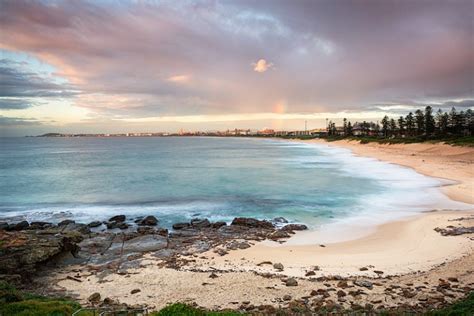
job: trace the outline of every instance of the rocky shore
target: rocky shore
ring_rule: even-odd
[[[374,276],[354,277],[326,274],[316,264],[307,268],[303,277],[288,276],[284,265],[270,260],[259,262],[252,271],[238,269],[235,265],[226,269],[215,268],[211,265],[215,257],[224,257],[231,252],[249,248],[256,243],[267,240],[283,243],[297,231],[306,230],[307,226],[300,224],[288,224],[284,218],[277,218],[271,221],[248,218],[235,218],[230,224],[195,218],[189,222],[175,223],[170,231],[159,226],[159,219],[152,216],[128,219],[123,215],[117,215],[104,222],[96,221],[86,224],[65,220],[56,224],[41,222],[0,223],[0,278],[14,284],[47,294],[57,294],[76,297],[82,304],[104,307],[117,306],[121,308],[143,306],[153,309],[159,306],[142,302],[154,301],[151,293],[161,291],[162,295],[173,290],[173,277],[189,284],[190,288],[203,288],[202,295],[228,295],[228,303],[213,305],[213,309],[232,309],[252,313],[274,314],[278,310],[306,313],[324,310],[328,311],[361,310],[367,311],[386,310],[424,311],[442,307],[464,297],[474,290],[474,280],[463,273],[454,273],[444,265],[437,266],[434,271],[420,271],[400,276],[392,276],[371,266],[360,266],[360,270]],[[447,238],[462,235],[472,238],[472,217],[452,219],[456,226],[437,227],[434,231]],[[245,300],[235,300],[230,292],[234,283],[254,284],[260,290]],[[71,292],[63,286],[74,283],[90,289],[87,297]],[[161,284],[169,283],[166,288],[150,286],[144,283],[143,278],[151,278]],[[117,297],[105,296],[108,283],[117,287]],[[458,264],[470,266],[474,261],[472,255],[460,259]],[[124,284],[134,287],[123,295],[119,288],[128,288]],[[221,292],[213,289],[217,284]]]

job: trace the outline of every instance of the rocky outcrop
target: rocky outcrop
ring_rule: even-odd
[[[143,226],[156,226],[158,223],[158,219],[156,217],[152,216],[146,216],[145,218],[141,219],[138,223],[138,225]]]
[[[271,222],[263,220],[258,220],[253,218],[249,218],[237,217],[239,218],[234,218],[234,219],[231,224],[231,225],[248,227],[255,228],[261,228],[270,229],[274,228],[274,226]]]
[[[35,272],[38,265],[46,263],[61,253],[68,252],[76,254],[79,249],[77,245],[83,238],[82,233],[73,231],[61,232],[61,228],[57,228],[41,230],[26,230],[19,232],[14,232],[0,231],[0,274],[7,275],[19,275],[23,278],[27,278]]]

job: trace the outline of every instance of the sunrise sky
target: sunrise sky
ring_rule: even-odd
[[[354,121],[364,119],[377,120],[386,113],[394,116],[428,104],[446,109],[454,105],[460,109],[474,106],[474,0],[392,1],[315,1],[90,1],[0,1],[0,136],[33,135],[48,132],[142,132],[244,128],[302,129],[306,119],[310,128],[325,126],[325,118],[336,120],[346,116]]]

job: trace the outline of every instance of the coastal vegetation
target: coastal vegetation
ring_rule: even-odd
[[[68,298],[45,297],[18,290],[12,286],[5,282],[0,282],[0,315],[5,316],[67,316],[83,308],[80,304]],[[212,311],[182,303],[175,303],[169,305],[158,311],[148,314],[151,316],[173,316],[177,315],[184,316],[230,316],[245,315],[245,312],[227,310],[219,311]],[[430,316],[461,315],[470,315],[474,310],[474,292],[472,292],[463,299],[442,309],[436,310],[428,311],[423,315]],[[288,309],[276,309],[276,315],[292,315],[296,312],[304,314],[319,312],[331,312],[329,311],[319,311],[309,310],[299,305]],[[411,311],[397,310],[399,311],[377,311],[381,315],[403,315]],[[363,309],[346,312],[356,315],[361,315],[371,311]],[[81,316],[93,315],[92,311],[84,310],[84,312],[80,312]]]
[[[470,108],[465,111],[457,111],[454,107],[448,112],[444,112],[440,109],[434,114],[432,106],[426,106],[424,110],[419,109],[414,112],[410,112],[405,116],[401,116],[397,119],[391,118],[384,116],[380,122],[357,122],[353,124],[345,118],[343,120],[343,126],[337,128],[334,122],[330,121],[327,127],[327,140],[331,141],[343,139],[358,140],[362,143],[367,143],[372,142],[393,144],[402,143],[435,142],[443,142],[454,145],[465,146],[474,146],[474,121],[473,112]]]

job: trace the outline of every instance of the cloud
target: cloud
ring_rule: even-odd
[[[0,127],[9,126],[24,126],[39,125],[43,124],[41,122],[35,119],[31,118],[25,118],[11,117],[7,117],[0,115]]]
[[[167,79],[168,81],[176,83],[185,83],[189,81],[190,80],[190,76],[188,75],[174,75],[176,76],[172,76]]]
[[[69,84],[59,84],[54,82],[53,78],[49,78],[45,76],[35,72],[25,70],[25,65],[20,63],[2,59],[0,62],[0,97],[22,98],[41,97],[70,97],[77,94]],[[2,101],[3,105],[10,103],[13,108],[18,107],[20,103],[20,99],[6,99]],[[23,101],[23,107],[27,104],[33,105],[31,102]]]
[[[273,63],[269,63],[264,59],[259,59],[257,62],[252,64],[254,67],[254,71],[261,73],[262,73],[273,67]]]
[[[138,117],[168,115],[228,115],[236,113],[272,113],[275,102],[285,100],[285,113],[361,111],[371,104],[391,103],[413,103],[423,99],[441,103],[447,100],[473,99],[472,78],[474,71],[474,58],[472,47],[472,0],[450,1],[374,1],[299,1],[298,7],[287,0],[162,2],[130,1],[117,2],[41,1],[1,1],[0,22],[2,37],[0,47],[11,52],[24,52],[56,68],[52,76],[65,78],[67,83],[57,81],[32,69],[26,69],[10,63],[0,65],[0,96],[25,100],[12,102],[9,107],[24,107],[34,98],[70,98],[76,106],[86,107],[100,116]],[[271,56],[271,63],[263,58],[251,65],[260,74],[277,65],[279,69],[263,80],[247,68],[255,56]]]
[[[11,110],[26,109],[31,107],[35,105],[35,103],[31,101],[19,98],[0,98],[0,110]]]

